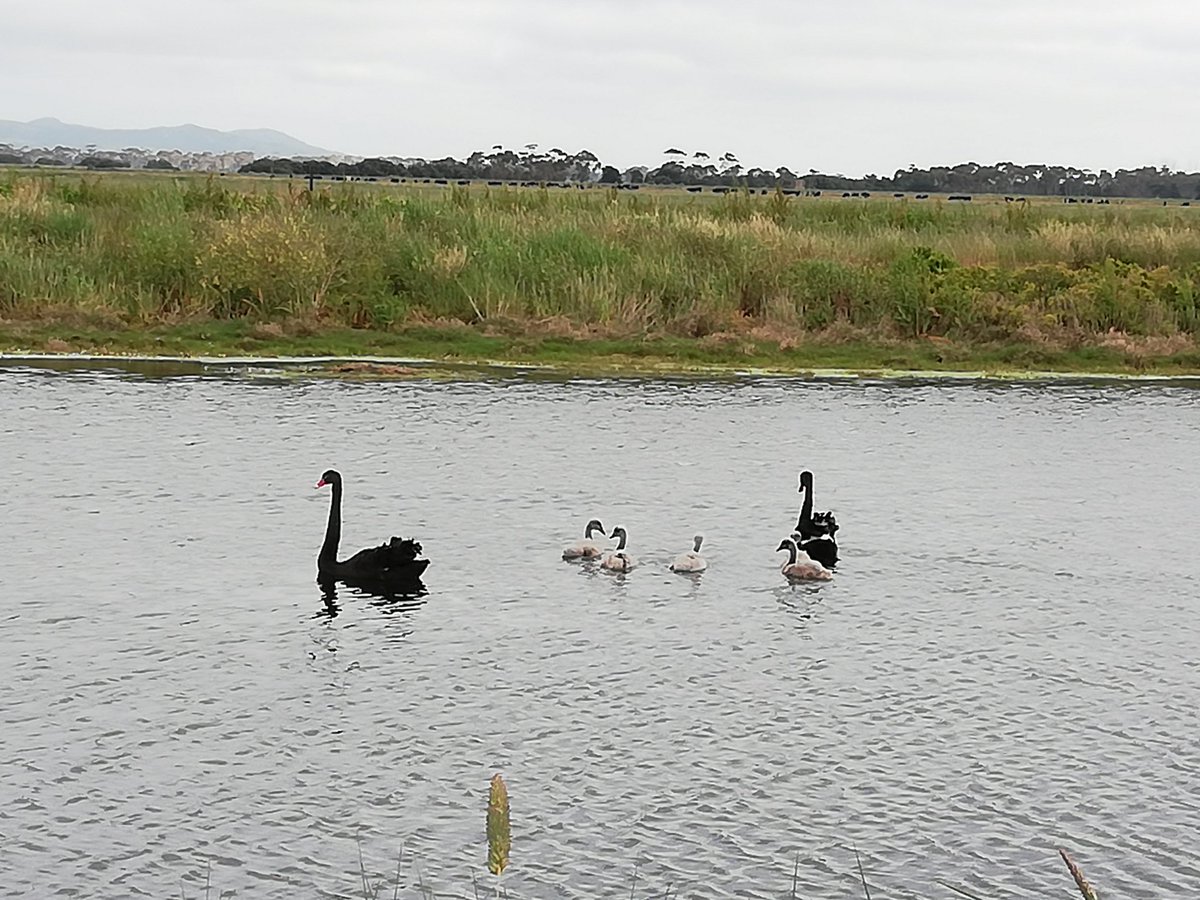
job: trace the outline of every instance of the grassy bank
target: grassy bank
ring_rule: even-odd
[[[515,336],[485,332],[470,326],[448,327],[414,326],[385,331],[288,325],[288,330],[242,321],[133,326],[123,323],[92,323],[57,321],[0,321],[0,348],[13,352],[79,353],[105,355],[286,357],[297,356],[377,356],[465,363],[488,361],[537,364],[580,374],[648,373],[752,369],[779,372],[835,370],[886,373],[906,372],[1056,373],[1171,376],[1200,374],[1200,351],[1187,350],[1161,355],[1102,346],[1059,348],[1016,342],[970,345],[924,341],[811,340],[782,350],[777,341],[734,338],[727,341],[701,341],[677,336],[581,339],[527,331]]]
[[[52,176],[22,173],[0,179],[0,348],[199,354],[368,354],[650,367],[751,366],[785,369],[823,368],[1200,372],[1200,210],[1142,205],[1095,207],[800,198],[452,187],[434,191],[392,185],[342,184],[307,192],[299,182],[188,177]]]

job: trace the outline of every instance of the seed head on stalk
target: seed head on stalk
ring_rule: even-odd
[[[500,774],[495,774],[491,780],[486,823],[486,830],[488,842],[488,870],[495,875],[500,875],[508,865],[511,841],[508,792],[504,781]]]
[[[1081,870],[1068,854],[1065,849],[1060,848],[1059,852],[1072,876],[1084,900],[1097,900],[1097,895],[1094,889],[1086,879]]]

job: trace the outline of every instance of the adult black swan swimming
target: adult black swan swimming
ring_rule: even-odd
[[[339,580],[349,584],[379,584],[392,585],[417,582],[429,564],[429,560],[417,558],[422,551],[421,545],[412,539],[391,538],[389,542],[373,548],[364,549],[343,561],[338,561],[337,556],[341,536],[342,476],[335,470],[328,470],[321,477],[315,487],[332,486],[332,495],[326,535],[318,556],[318,581]]]
[[[813,474],[808,470],[800,472],[798,492],[804,494],[804,498],[797,521],[796,532],[801,538],[806,539],[827,535],[831,537],[837,533],[839,527],[832,511],[813,513]]]
[[[838,550],[835,536],[839,528],[832,511],[813,513],[813,474],[809,471],[801,471],[799,478],[798,491],[804,496],[793,538],[796,542],[800,551],[804,552],[825,567],[834,567],[838,560]]]

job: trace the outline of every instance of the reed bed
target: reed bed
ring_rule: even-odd
[[[863,202],[737,194],[717,198],[665,193],[454,187],[433,192],[398,186],[347,184],[305,190],[302,182],[224,182],[220,179],[48,176],[16,172],[0,180],[0,319],[36,320],[68,313],[106,316],[130,326],[208,320],[238,320],[391,330],[427,322],[465,323],[480,328],[554,322],[570,333],[593,336],[758,334],[785,343],[806,335],[871,335],[896,339],[939,337],[966,342],[1100,339],[1113,334],[1192,343],[1200,330],[1200,210],[1138,206],[1077,207],[1048,204],[956,204],[875,199]]]

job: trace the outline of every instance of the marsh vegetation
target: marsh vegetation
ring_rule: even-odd
[[[158,346],[194,353],[198,344],[215,352],[434,352],[443,356],[545,359],[615,355],[701,362],[759,362],[792,369],[822,364],[966,369],[976,366],[1200,370],[1195,342],[1200,326],[1200,220],[1195,209],[1138,204],[1099,207],[1035,204],[858,201],[738,194],[699,196],[671,190],[639,192],[342,184],[306,191],[302,181],[111,174],[92,176],[13,173],[0,184],[0,343],[13,347],[140,349]]]

